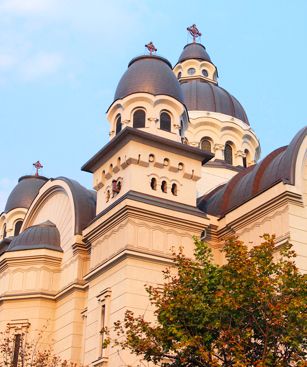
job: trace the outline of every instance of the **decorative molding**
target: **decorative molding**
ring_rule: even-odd
[[[101,357],[99,358],[93,362],[91,364],[92,367],[103,367],[107,366],[108,361],[108,357]]]
[[[254,207],[253,209],[230,222],[225,226],[220,227],[217,231],[217,235],[219,239],[224,238],[230,235],[238,232],[242,229],[253,228],[247,226],[251,225],[252,226],[259,225],[259,220],[261,220],[272,217],[272,212],[284,206],[284,210],[279,211],[282,213],[286,209],[288,204],[293,204],[298,206],[303,207],[302,200],[302,195],[288,191],[285,191],[278,196],[274,197],[270,200],[257,207]],[[227,217],[228,214],[218,220],[221,224],[222,222],[223,218]]]
[[[173,258],[171,254],[169,255],[164,254],[158,255],[152,252],[142,249],[138,248],[138,249],[128,246],[124,249],[120,249],[117,253],[113,254],[110,258],[106,259],[89,271],[89,273],[84,276],[84,279],[89,282],[96,276],[100,275],[102,273],[112,267],[128,258],[134,258],[143,260],[154,263],[160,263],[164,265],[169,265],[173,264]]]
[[[107,288],[105,289],[99,293],[96,297],[97,298],[98,302],[103,303],[107,300],[106,299],[110,298],[111,296],[111,288]]]
[[[88,229],[102,217],[110,212],[115,207],[125,200],[130,200],[153,206],[157,210],[155,211],[151,208],[144,209],[130,205],[126,205],[117,211],[105,220],[89,230],[88,233],[84,233],[84,240],[87,246],[90,246],[90,243],[99,237],[105,232],[110,230],[115,225],[127,218],[138,217],[142,219],[147,218],[152,223],[160,223],[167,224],[173,227],[186,228],[189,230],[202,230],[205,225],[204,220],[208,219],[207,215],[196,207],[191,206],[179,203],[169,200],[133,191],[129,191],[96,216],[94,220],[89,224]],[[195,220],[178,218],[178,212],[184,213],[195,217]],[[174,215],[164,214],[159,211],[159,207],[173,211]]]
[[[7,322],[7,326],[10,331],[13,330],[15,334],[19,332],[22,333],[26,332],[29,328],[31,324],[28,319],[13,319],[15,320],[11,320],[8,324]]]

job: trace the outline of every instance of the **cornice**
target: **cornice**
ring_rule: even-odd
[[[274,211],[286,205],[291,204],[297,205],[301,207],[303,206],[302,200],[302,196],[296,192],[286,191],[275,197],[270,200],[256,207],[242,215],[236,219],[229,222],[224,225],[221,223],[227,219],[227,214],[222,218],[217,221],[223,226],[216,231],[218,238],[220,238],[234,234],[240,229],[245,228],[249,225],[254,223],[267,216]]]
[[[173,259],[171,255],[161,254],[158,255],[157,252],[143,249],[137,249],[128,245],[125,249],[121,249],[118,253],[116,253],[109,258],[99,264],[88,272],[84,277],[85,280],[88,281],[99,275],[115,265],[129,258],[139,259],[144,261],[144,260],[149,262],[160,263],[164,265],[169,265],[173,264]]]
[[[165,199],[161,199],[153,196],[140,193],[133,191],[129,191],[110,206],[95,217],[88,227],[92,227],[88,233],[84,232],[84,240],[87,244],[100,236],[128,218],[137,218],[141,220],[145,218],[150,219],[150,222],[163,225],[167,224],[167,225],[176,228],[180,227],[189,231],[194,228],[202,230],[205,227],[204,220],[208,220],[208,216],[197,208],[184,204],[182,204]],[[124,205],[111,215],[105,220],[98,223],[98,221],[109,213],[114,207],[119,206],[120,202]],[[195,217],[194,221],[178,218],[178,211]],[[150,209],[150,206],[166,209],[173,211],[172,215],[160,212],[162,211]],[[130,204],[132,200],[149,206],[145,209]],[[97,225],[93,227],[96,223]]]

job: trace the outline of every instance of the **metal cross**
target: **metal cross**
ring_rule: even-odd
[[[158,49],[154,46],[153,42],[150,42],[144,46],[148,49],[148,50],[151,56],[153,53],[154,52],[158,51],[156,50]]]
[[[33,165],[36,169],[36,171],[35,176],[39,176],[39,175],[38,171],[43,168],[43,166],[40,162],[39,159],[37,162],[33,163]]]
[[[200,37],[202,35],[195,24],[193,24],[193,25],[187,28],[187,30],[191,35],[193,38],[193,42],[196,42],[196,38]]]

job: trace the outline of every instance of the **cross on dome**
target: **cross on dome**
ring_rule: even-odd
[[[35,166],[36,171],[35,176],[39,176],[39,175],[38,171],[43,168],[43,166],[40,162],[39,159],[37,162],[33,163],[34,168]]]
[[[148,50],[151,56],[155,51],[156,53],[157,49],[154,45],[152,41],[149,42],[149,43],[145,45],[145,46]]]
[[[187,30],[193,38],[193,42],[196,42],[196,38],[200,37],[202,35],[201,33],[198,29],[196,25],[196,24],[191,25],[193,26],[187,27]]]

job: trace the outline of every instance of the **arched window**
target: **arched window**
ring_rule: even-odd
[[[121,116],[119,113],[116,118],[116,135],[120,132],[122,128]]]
[[[245,156],[243,158],[243,167],[245,167],[246,169],[247,165],[247,161],[249,156],[249,152],[246,148],[244,151]]]
[[[14,236],[17,236],[20,232],[22,225],[23,222],[24,221],[20,220],[15,223],[14,232]]]
[[[4,224],[3,231],[3,239],[6,238],[7,234],[6,228],[6,224]]]
[[[167,193],[167,182],[166,181],[162,181],[161,188],[161,189],[163,193]]]
[[[233,151],[232,147],[228,141],[225,145],[224,154],[224,156],[225,162],[232,165],[233,163]]]
[[[174,196],[177,196],[177,186],[174,182],[172,185],[171,191]]]
[[[157,182],[156,178],[152,178],[150,184],[151,188],[154,190],[158,189],[157,188]]]
[[[111,190],[107,190],[106,195],[106,202],[109,202],[111,196],[110,191]]]
[[[201,142],[200,146],[202,150],[211,152],[212,151],[211,148],[212,150],[211,145],[211,141],[207,138],[203,138],[201,141]]]
[[[170,115],[166,112],[162,112],[160,115],[160,129],[166,131],[170,132],[171,130],[171,119]]]
[[[144,128],[145,126],[145,111],[141,109],[139,109],[135,111],[133,115],[133,127],[136,128]]]

